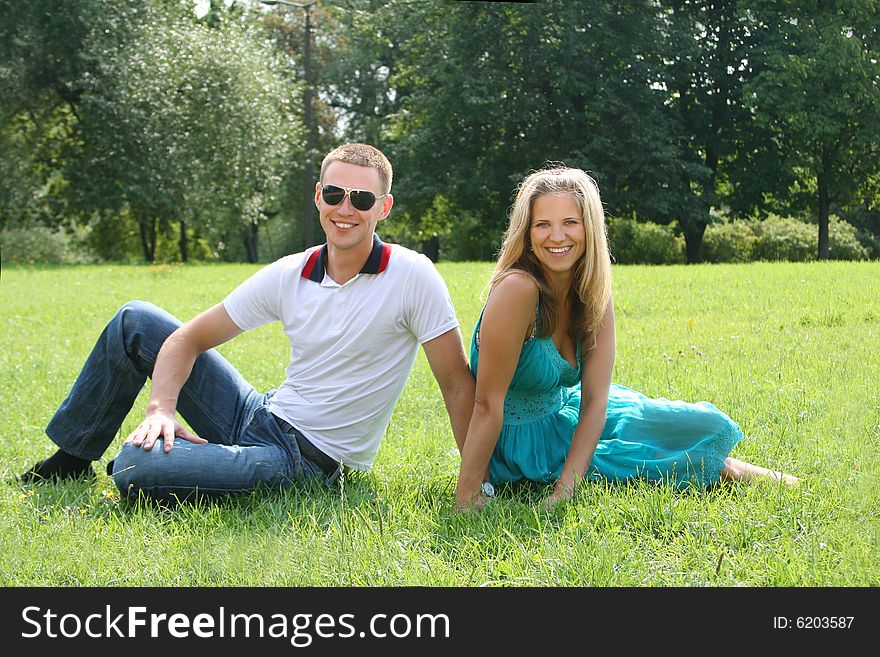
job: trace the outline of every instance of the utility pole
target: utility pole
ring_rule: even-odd
[[[304,82],[304,119],[306,130],[306,142],[302,196],[303,206],[303,247],[307,248],[316,244],[314,220],[314,162],[316,143],[316,129],[312,102],[313,94],[313,88],[311,64],[311,31],[310,8],[316,4],[317,0],[301,3],[284,0],[261,0],[262,4],[269,5],[288,5],[305,10],[305,23],[303,48]]]

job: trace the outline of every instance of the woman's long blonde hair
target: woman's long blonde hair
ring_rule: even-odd
[[[594,180],[581,169],[555,167],[535,171],[525,178],[518,188],[492,278],[490,287],[513,270],[523,271],[535,279],[539,287],[541,320],[538,335],[546,337],[552,334],[559,319],[560,302],[545,275],[539,261],[531,250],[530,232],[533,201],[542,195],[568,193],[573,196],[581,211],[586,235],[586,246],[584,255],[575,265],[570,293],[573,304],[570,334],[573,340],[587,350],[594,348],[596,335],[611,295],[610,258],[604,212],[598,188]]]

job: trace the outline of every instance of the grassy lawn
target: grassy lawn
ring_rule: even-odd
[[[395,412],[372,473],[349,476],[339,491],[302,487],[283,492],[267,492],[218,504],[166,509],[121,500],[103,466],[116,450],[107,451],[94,482],[24,487],[9,479],[54,449],[41,431],[70,387],[102,326],[130,298],[150,300],[185,320],[219,300],[258,267],[245,265],[122,267],[5,268],[0,277],[0,555],[0,585],[183,586],[325,585],[530,586],[877,586],[880,582],[880,466],[880,263],[755,264],[727,266],[615,267],[614,276],[618,350],[614,380],[652,396],[710,401],[741,423],[747,437],[732,455],[802,476],[804,485],[792,490],[762,482],[683,492],[642,483],[626,486],[592,483],[580,487],[574,501],[546,514],[537,505],[547,488],[506,489],[482,514],[451,514],[458,459],[441,398],[422,353]],[[278,386],[287,362],[287,340],[276,324],[244,335],[220,349],[259,390]],[[481,295],[491,269],[490,263],[442,263],[438,268],[448,283],[468,342],[482,304]],[[123,436],[141,420],[146,394],[121,430]]]

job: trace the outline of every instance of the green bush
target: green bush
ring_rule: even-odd
[[[836,260],[865,260],[870,258],[869,250],[859,240],[856,228],[847,222],[832,215],[829,222],[830,258]]]
[[[143,248],[141,243],[139,224],[126,211],[117,214],[97,215],[86,227],[80,240],[83,247],[103,261],[136,263],[144,261]],[[169,222],[158,227],[155,254],[155,263],[180,262],[179,225],[175,222]],[[191,261],[208,261],[218,259],[207,240],[197,231],[191,228],[188,232],[188,256]]]
[[[677,264],[685,262],[685,242],[683,237],[675,235],[670,227],[647,222],[641,222],[628,218],[611,218],[608,223],[609,246],[615,262],[622,264]]]
[[[382,239],[408,247],[444,261],[472,261],[495,260],[505,226],[488,224],[485,219],[472,212],[453,206],[445,196],[437,194],[432,201],[431,206],[417,214],[410,212],[397,213],[391,220],[382,222],[377,229]]]
[[[756,260],[808,261],[816,259],[818,235],[816,227],[793,218],[771,215],[766,219],[759,223],[756,228],[758,239],[755,244],[754,255]]]
[[[155,258],[156,263],[175,263],[181,261],[179,224],[175,222],[166,225],[158,231]],[[187,232],[188,240],[187,246],[189,261],[212,261],[217,259],[217,255],[212,250],[206,239],[197,231],[190,227]]]
[[[758,236],[754,251],[754,259],[767,260],[810,261],[817,259],[818,243],[818,225],[804,222],[794,218],[772,215],[757,225],[755,231]],[[870,252],[858,239],[857,228],[833,215],[829,221],[830,258],[836,260],[863,260],[870,258]]]
[[[733,221],[729,222],[710,224],[705,231],[702,243],[702,255],[705,262],[717,263],[748,262],[754,259],[755,246],[758,240],[754,225],[750,222],[744,221]]]
[[[866,248],[869,259],[880,259],[880,205],[874,202],[875,208],[864,205],[851,206],[846,208],[841,208],[835,213],[839,218],[855,228],[857,237],[861,245]]]
[[[120,262],[136,262],[143,259],[138,226],[127,211],[115,214],[100,214],[93,217],[85,230],[81,239],[82,245],[100,260]]]
[[[458,222],[453,230],[440,238],[440,256],[442,260],[463,261],[471,261],[494,260],[499,249],[503,231],[502,227],[492,230],[487,230],[485,222],[475,215],[467,212],[460,212],[457,217]]]
[[[62,231],[55,231],[43,226],[18,226],[1,229],[0,234],[0,260],[4,264],[57,264],[86,262],[90,259],[77,248],[70,236]]]
[[[856,233],[860,244],[866,249],[869,259],[880,259],[880,237],[878,237],[872,232],[866,229],[856,228]]]

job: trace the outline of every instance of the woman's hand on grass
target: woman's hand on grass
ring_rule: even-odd
[[[570,501],[572,499],[574,492],[574,485],[564,484],[562,480],[558,480],[554,488],[553,493],[546,498],[542,503],[542,508],[548,511],[553,509],[558,503]]]
[[[456,499],[453,507],[453,511],[458,512],[464,512],[478,510],[482,509],[484,503],[481,486],[482,482],[477,480],[476,485],[472,482],[463,482],[460,478],[456,490]]]

